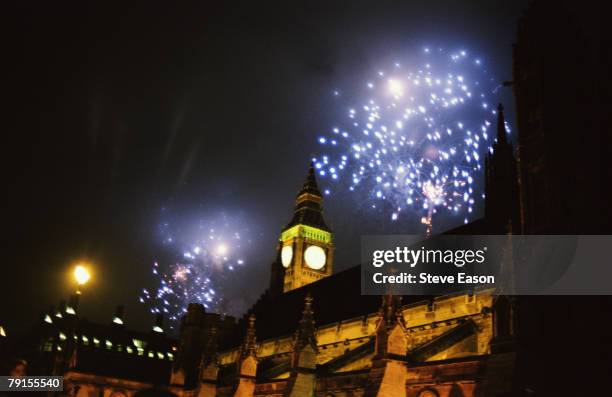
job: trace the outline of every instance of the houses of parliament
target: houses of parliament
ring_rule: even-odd
[[[200,304],[191,304],[181,323],[179,340],[166,336],[160,318],[150,332],[134,332],[123,327],[121,307],[110,326],[89,323],[61,308],[59,312],[45,314],[33,332],[31,345],[23,350],[48,374],[64,375],[65,393],[77,397],[134,397],[145,396],[217,397],[426,397],[607,395],[599,385],[609,377],[609,353],[612,349],[612,332],[604,319],[611,313],[612,300],[606,297],[508,297],[470,292],[445,296],[361,296],[360,266],[334,273],[334,233],[324,219],[323,202],[312,166],[296,197],[294,213],[280,234],[275,259],[271,265],[269,287],[239,321],[205,311]],[[612,230],[612,178],[610,114],[611,80],[601,80],[594,62],[601,57],[611,61],[611,46],[599,46],[586,16],[577,17],[571,4],[532,1],[520,21],[513,56],[513,80],[507,83],[515,91],[518,137],[514,144],[506,136],[503,107],[499,105],[496,143],[485,164],[485,217],[453,230],[449,234],[609,234]],[[564,87],[557,84],[563,75]]]

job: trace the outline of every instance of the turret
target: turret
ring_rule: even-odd
[[[375,354],[377,358],[385,358],[388,354],[399,355],[406,355],[407,351],[407,339],[401,309],[401,297],[390,293],[382,296],[382,304],[379,313],[380,319],[376,329]]]
[[[181,320],[179,353],[172,370],[171,384],[175,386],[181,386],[188,390],[193,390],[197,388],[200,382],[203,363],[207,363],[211,361],[209,356],[215,353],[217,333],[219,322],[219,314],[206,313],[204,306],[200,304],[193,303],[188,305],[187,312]]]
[[[520,208],[518,184],[518,173],[517,162],[512,143],[508,141],[503,108],[499,103],[497,114],[497,126],[496,141],[492,146],[493,152],[486,157],[485,174],[485,217],[489,226],[489,232],[493,234],[505,234],[507,224],[512,223],[515,234],[520,234]]]
[[[305,297],[305,302],[304,309],[302,313],[302,317],[299,323],[294,339],[294,353],[298,354],[306,348],[310,348],[315,354],[317,351],[317,345],[315,324],[314,315],[312,308],[313,299],[309,292]],[[296,361],[295,366],[299,365]]]
[[[310,396],[315,395],[317,355],[318,353],[314,315],[312,308],[313,299],[311,295],[306,294],[303,313],[294,337],[293,346],[293,350],[291,358],[291,373],[288,382],[286,394],[290,397]]]
[[[256,341],[255,316],[251,314],[248,320],[248,325],[243,343],[240,349],[237,362],[238,374],[238,382],[234,393],[234,397],[253,397],[256,383],[257,368],[258,362],[256,354]]]

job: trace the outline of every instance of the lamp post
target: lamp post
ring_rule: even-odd
[[[78,306],[79,300],[80,294],[81,296],[83,286],[91,279],[91,275],[88,269],[85,265],[79,264],[74,267],[73,275],[77,285],[76,291],[71,297],[69,305],[66,309],[66,312],[69,314],[76,315],[76,311]]]
[[[80,295],[81,293],[82,286],[86,284],[90,279],[91,275],[89,271],[86,266],[80,264],[75,266],[74,270],[73,275],[77,284],[77,288],[76,293]]]

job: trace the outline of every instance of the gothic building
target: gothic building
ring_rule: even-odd
[[[513,335],[511,302],[498,299],[487,293],[468,293],[426,298],[419,296],[361,296],[360,267],[355,267],[333,274],[333,233],[324,220],[321,195],[312,165],[305,182],[297,195],[293,217],[279,237],[277,258],[271,266],[271,281],[268,289],[234,328],[220,333],[214,324],[195,321],[206,314],[201,306],[193,305],[184,320],[181,333],[181,349],[174,364],[171,385],[189,395],[233,397],[264,396],[456,396],[501,395],[510,391],[510,378],[514,370]],[[511,145],[507,140],[502,110],[500,105],[498,135],[495,151],[488,159],[487,192],[506,204],[494,208],[500,231],[513,221],[518,223],[518,198],[515,184],[511,183],[516,174],[504,167],[516,165]],[[456,231],[462,233],[481,233],[494,222],[490,221],[464,226]],[[200,361],[189,359],[192,351],[204,352]],[[186,388],[183,379],[200,379]],[[190,336],[194,333],[211,337],[195,340]]]
[[[600,381],[607,381],[611,337],[604,315],[612,310],[610,299],[603,297],[495,297],[486,293],[466,293],[435,297],[361,295],[359,266],[334,274],[334,234],[323,217],[322,198],[312,167],[296,198],[294,214],[279,236],[276,259],[270,267],[270,286],[239,321],[206,312],[201,305],[191,304],[182,322],[178,341],[157,332],[134,333],[115,323],[99,327],[65,316],[42,321],[38,349],[44,355],[49,373],[64,374],[74,397],[131,397],[139,392],[164,390],[177,396],[220,397],[282,396],[414,397],[524,396],[607,395]],[[602,46],[599,55],[588,15],[579,15],[569,2],[533,1],[520,21],[515,49],[513,85],[517,106],[518,136],[516,146],[506,138],[503,108],[498,108],[497,135],[493,154],[486,159],[484,218],[449,232],[454,234],[557,233],[601,233],[610,231],[610,162],[603,161],[610,151],[609,111],[610,79],[599,84],[604,102],[595,99],[597,69],[592,57],[610,60],[610,46]]]
[[[284,396],[404,396],[408,397],[504,395],[512,383],[500,380],[512,376],[515,360],[512,345],[513,331],[509,304],[486,293],[468,293],[436,297],[408,296],[361,296],[360,266],[334,273],[334,235],[324,219],[321,195],[312,165],[304,183],[297,195],[293,217],[279,235],[276,259],[272,265],[269,287],[240,321],[206,312],[201,304],[190,304],[181,324],[179,341],[167,338],[160,318],[148,335],[125,329],[121,307],[109,325],[96,325],[78,318],[75,303],[45,314],[37,330],[38,364],[44,374],[64,374],[67,389],[75,397],[131,397],[137,393],[166,391],[178,396],[219,397]],[[505,138],[503,115],[500,111],[498,146],[502,161],[493,154],[487,161],[492,166],[486,189],[498,198],[508,184],[503,177],[503,165],[512,161],[512,153]],[[478,222],[458,228],[458,233],[482,233],[485,223]]]

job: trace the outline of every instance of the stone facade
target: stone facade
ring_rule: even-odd
[[[512,377],[515,362],[512,352],[513,329],[498,324],[512,324],[512,300],[492,296],[492,291],[482,291],[431,298],[387,296],[361,296],[359,267],[331,275],[331,256],[326,269],[316,277],[302,280],[296,285],[295,272],[308,271],[302,257],[304,245],[311,244],[333,247],[331,230],[326,226],[322,213],[321,198],[312,166],[298,197],[294,217],[281,235],[276,262],[272,266],[271,286],[233,329],[219,335],[219,350],[203,352],[202,359],[218,369],[214,392],[210,387],[202,392],[204,385],[192,385],[193,394],[226,397],[280,396],[410,397],[502,395],[510,390],[512,383],[499,380],[501,376]],[[197,330],[188,327],[190,317],[205,317],[203,308],[194,306],[184,322],[181,339],[195,333],[206,335],[209,324],[200,323]],[[312,233],[324,233],[316,239],[299,235],[299,228],[311,228]],[[292,244],[294,257],[283,256],[280,251],[288,244]],[[503,113],[500,111],[500,130],[503,134]],[[498,162],[495,157],[489,157],[490,164]],[[292,281],[287,289],[287,275]]]
[[[435,396],[475,396],[479,386],[483,388],[482,374],[492,357],[490,344],[493,337],[493,298],[491,294],[482,293],[474,295],[459,295],[400,306],[394,314],[397,318],[394,327],[388,330],[380,331],[381,325],[385,322],[384,315],[380,312],[319,327],[315,333],[317,348],[309,352],[307,362],[311,371],[301,377],[295,371],[294,366],[288,365],[281,371],[268,371],[269,379],[264,371],[260,371],[252,395],[353,396],[373,395],[380,396],[426,396],[430,393]],[[295,351],[295,336],[286,335],[278,338],[262,341],[257,344],[256,353],[259,362],[274,361],[289,362]],[[218,353],[219,367],[231,367],[239,357],[240,349],[232,349]],[[507,370],[511,363],[498,370]],[[379,349],[376,345],[381,343],[386,345]]]

